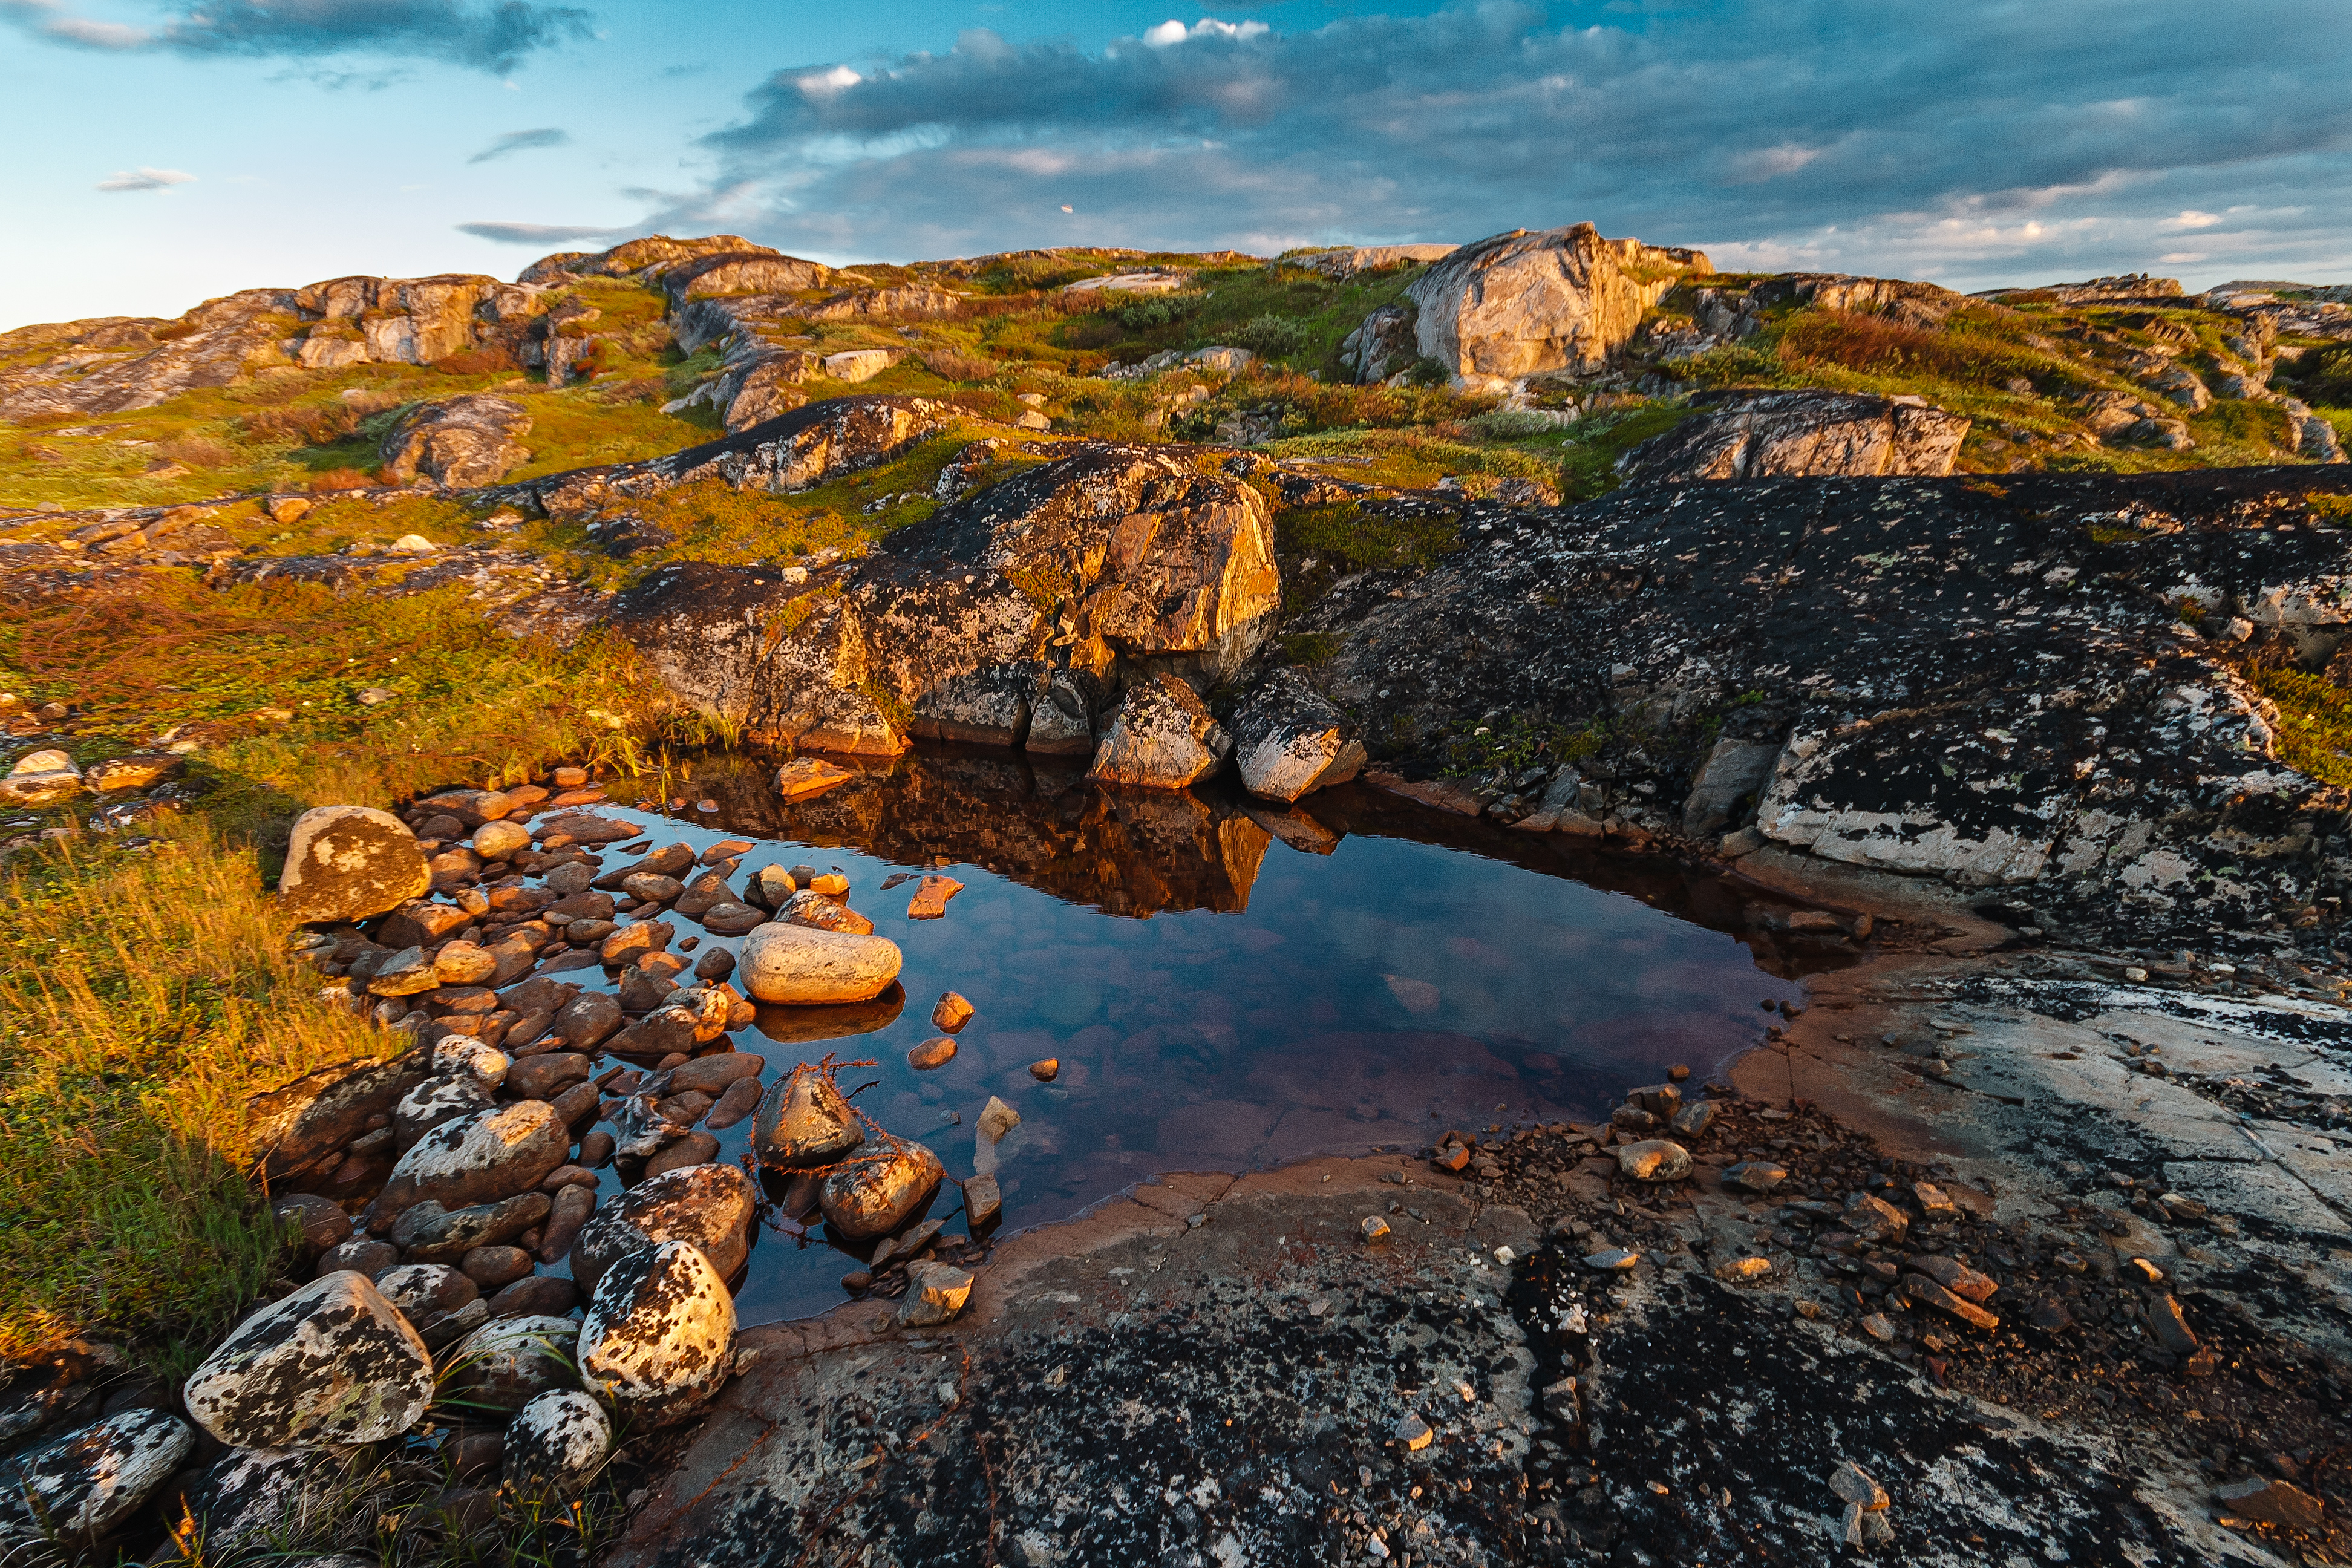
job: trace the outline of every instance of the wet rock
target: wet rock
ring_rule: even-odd
[[[175,1415],[158,1409],[132,1409],[113,1415],[47,1443],[0,1468],[0,1519],[24,1531],[53,1531],[67,1542],[108,1535],[137,1511],[184,1460],[195,1444],[195,1431]]]
[[[918,1070],[931,1070],[944,1066],[955,1057],[957,1050],[956,1043],[952,1038],[943,1036],[923,1041],[909,1048],[906,1056],[908,1066]]]
[[[461,1270],[485,1290],[495,1290],[532,1272],[533,1263],[530,1254],[517,1246],[488,1245],[473,1248],[465,1254],[459,1264]]]
[[[545,1193],[533,1191],[518,1194],[500,1202],[450,1210],[436,1201],[425,1200],[404,1209],[391,1229],[391,1239],[412,1262],[453,1263],[476,1248],[508,1242],[539,1225],[550,1214],[551,1197]]]
[[[555,1390],[539,1394],[520,1406],[507,1428],[501,1459],[503,1479],[520,1497],[572,1498],[583,1493],[612,1448],[612,1427],[603,1407],[585,1394],[570,1390]]]
[[[825,1177],[818,1200],[827,1224],[834,1232],[854,1240],[888,1235],[898,1230],[933,1195],[944,1175],[944,1166],[928,1148],[918,1143],[894,1141],[862,1149],[845,1159]]]
[[[383,956],[364,981],[367,994],[382,997],[406,997],[435,990],[440,985],[432,963],[418,948],[412,947]]]
[[[699,1248],[721,1279],[732,1278],[747,1259],[759,1196],[752,1182],[741,1169],[730,1164],[702,1163],[646,1177],[583,1226],[571,1250],[572,1276],[591,1291],[618,1258],[656,1242],[688,1242]]]
[[[1234,757],[1244,787],[1253,795],[1291,803],[1308,793],[1353,779],[1369,759],[1349,720],[1292,668],[1271,672],[1234,710],[1232,730]]]
[[[934,1026],[950,1035],[958,1033],[975,1014],[971,1004],[959,994],[950,991],[943,994],[932,1010],[930,1020]]]
[[[999,1184],[993,1174],[982,1173],[966,1179],[961,1184],[968,1229],[977,1232],[994,1223],[1001,1216],[1002,1202]]]
[[[569,1185],[552,1195],[551,1210],[536,1253],[541,1262],[553,1263],[571,1250],[578,1235],[594,1213],[598,1203],[598,1191],[591,1185]]]
[[[426,891],[432,880],[413,831],[393,814],[363,805],[329,805],[311,808],[298,816],[291,829],[278,889],[278,906],[287,917],[299,922],[356,921],[388,911]]]
[[[1633,483],[1759,478],[1786,475],[1948,475],[1972,421],[1928,405],[1917,397],[1885,398],[1822,391],[1702,393],[1692,400],[1698,416],[1633,448],[1618,460],[1618,470]]]
[[[915,1264],[908,1270],[908,1285],[895,1317],[900,1327],[928,1327],[950,1321],[961,1310],[969,1299],[974,1278],[970,1271],[941,1263]]]
[[[578,1301],[578,1291],[573,1280],[556,1277],[539,1275],[517,1280],[499,1292],[487,1302],[491,1318],[544,1315],[560,1316],[571,1311]]]
[[[981,1138],[992,1142],[1000,1140],[1020,1123],[1021,1119],[1017,1111],[996,1096],[992,1095],[976,1122],[976,1130]]]
[[[591,1073],[591,1058],[579,1052],[554,1051],[530,1056],[510,1065],[505,1085],[509,1097],[521,1100],[551,1100],[574,1083],[585,1079]]]
[[[776,911],[778,920],[797,925],[856,935],[869,935],[874,930],[872,921],[837,900],[814,890],[803,890],[791,895]]]
[[[599,960],[608,967],[634,965],[643,955],[667,950],[675,930],[668,921],[640,921],[617,929],[599,945]]]
[[[1644,1140],[1619,1145],[1615,1152],[1621,1172],[1632,1179],[1648,1183],[1667,1183],[1685,1179],[1694,1168],[1691,1153],[1678,1143],[1664,1140]]]
[[[634,1424],[657,1427],[686,1416],[717,1393],[731,1369],[735,1318],[731,1297],[700,1247],[684,1241],[651,1244],[615,1260],[599,1281],[580,1331],[578,1363],[585,1388],[610,1410]]]
[[[623,1026],[625,1018],[616,998],[606,992],[586,992],[564,1005],[554,1016],[552,1031],[575,1049],[587,1050],[604,1042]]]
[[[907,914],[909,920],[929,920],[943,918],[949,900],[963,889],[964,883],[942,875],[925,875],[909,899]]]
[[[645,1166],[645,1174],[653,1176],[698,1166],[706,1166],[718,1158],[719,1141],[708,1132],[696,1131],[688,1132],[647,1160]]]
[[[1516,231],[1462,246],[1429,268],[1406,291],[1419,311],[1413,327],[1419,353],[1442,364],[1463,384],[1479,391],[1549,371],[1599,371],[1613,353],[1631,340],[1644,313],[1683,274],[1712,271],[1701,253],[1602,238],[1590,223],[1535,232]]]
[[[761,926],[745,939],[739,954],[739,971],[746,993],[756,1001],[798,1005],[822,1005],[865,1001],[878,995],[897,979],[902,961],[898,946],[885,938],[844,933],[779,922]]]
[[[340,1272],[321,1277],[243,1321],[187,1380],[183,1395],[190,1417],[224,1444],[251,1448],[373,1442],[405,1432],[421,1417],[433,1394],[432,1364],[425,1345],[398,1311],[361,1274]]]
[[[378,1213],[394,1214],[427,1199],[459,1207],[528,1193],[566,1159],[570,1146],[569,1131],[560,1115],[544,1101],[523,1101],[463,1116],[435,1128],[401,1156],[377,1201]]]
[[[522,404],[492,395],[476,394],[420,404],[402,415],[381,442],[377,457],[385,481],[404,486],[421,477],[452,489],[494,484],[530,457],[519,440],[530,430],[531,422]]]
[[[1232,749],[1232,742],[1189,685],[1171,676],[1160,675],[1130,686],[1115,721],[1097,752],[1087,777],[1098,783],[1157,789],[1182,789],[1216,770]]]
[[[511,821],[499,820],[486,823],[473,835],[472,845],[475,851],[485,862],[505,861],[529,848],[531,835],[524,826]]]
[[[498,1318],[468,1336],[445,1359],[443,1400],[470,1410],[517,1412],[536,1397],[551,1391],[580,1388],[582,1383],[574,1364],[581,1323],[564,1316],[543,1315]]]
[[[761,1104],[753,1135],[753,1151],[761,1166],[780,1170],[812,1170],[830,1165],[864,1142],[866,1130],[828,1072],[804,1064],[770,1089]]]
[[[714,945],[705,949],[697,961],[694,971],[697,979],[705,981],[724,980],[733,973],[736,960],[732,951],[722,946]],[[735,905],[754,918],[755,924],[762,912],[745,905]]]
[[[837,764],[817,757],[798,757],[782,765],[773,784],[780,798],[788,803],[812,798],[849,781],[856,775]]]

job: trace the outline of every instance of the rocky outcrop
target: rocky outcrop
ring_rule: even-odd
[[[1549,372],[1593,372],[1633,336],[1645,312],[1684,275],[1713,271],[1705,256],[1697,251],[1602,238],[1590,223],[1543,231],[1516,231],[1464,246],[1430,268],[1407,291],[1419,309],[1415,327],[1419,353],[1444,365],[1465,386],[1488,389]]]
[[[774,252],[736,235],[719,235],[683,240],[657,234],[633,239],[599,253],[561,252],[543,257],[524,268],[517,277],[519,285],[545,286],[587,277],[625,278],[654,273],[716,255],[775,256]]]
[[[1760,794],[1755,837],[1836,860],[1980,887],[2029,887],[2034,906],[2092,931],[2127,922],[2134,942],[2209,940],[2209,927],[2277,933],[2315,919],[2352,863],[2331,847],[2339,796],[2285,761],[2276,720],[2243,671],[2242,636],[2312,669],[2345,637],[2352,563],[2336,531],[2312,528],[2306,493],[2352,491],[2337,470],[2305,468],[2126,479],[2011,475],[2002,479],[1789,479],[1703,488],[1634,487],[1565,512],[1478,511],[1464,535],[1482,541],[1428,573],[1376,573],[1341,586],[1292,625],[1340,639],[1321,681],[1369,730],[1438,753],[1471,715],[1507,714],[1575,734],[1626,734],[1578,761],[1577,820],[1637,836],[1678,832],[1681,821],[1738,826],[1745,797]],[[1535,814],[1551,768],[1465,780],[1465,791],[1516,817]],[[1707,769],[1717,740],[1773,748],[1772,773],[1759,789],[1752,750],[1719,782]]]
[[[419,405],[400,416],[379,447],[379,460],[383,479],[404,486],[422,477],[447,488],[467,488],[494,483],[530,457],[519,441],[532,426],[522,404],[489,395],[471,395]]]
[[[1696,415],[1622,455],[1616,468],[1633,483],[1811,475],[1949,475],[1971,421],[1912,397],[1884,398],[1821,391],[1710,393],[1693,398]]]
[[[1300,266],[1342,280],[1362,272],[1436,262],[1454,253],[1459,247],[1444,243],[1406,243],[1337,248],[1283,258],[1286,264]]]
[[[1021,745],[1042,700],[1057,703],[1053,749],[1091,752],[1102,697],[1129,679],[1166,670],[1209,681],[1240,670],[1270,637],[1280,600],[1269,510],[1262,496],[1239,479],[1198,472],[1184,455],[1157,448],[1089,447],[976,493],[890,536],[863,559],[786,578],[770,569],[692,566],[667,567],[614,602],[614,622],[683,699],[746,720],[754,733],[814,750],[891,756],[905,749],[908,734]],[[795,420],[835,406],[814,404]]]
[[[312,808],[295,819],[277,890],[280,911],[295,922],[354,921],[384,912],[426,891],[432,879],[415,835],[397,816],[372,806],[331,805]]]
[[[1368,760],[1366,750],[1346,717],[1294,669],[1286,668],[1272,672],[1239,701],[1231,722],[1234,755],[1244,787],[1255,796],[1291,803],[1308,793],[1355,778]]]
[[[558,514],[589,513],[618,501],[656,494],[694,481],[717,479],[737,489],[786,492],[806,489],[834,476],[889,461],[938,429],[954,411],[929,399],[866,395],[827,400],[723,438],[658,458],[569,470],[488,491],[481,499],[491,503],[523,504]]]
[[[1232,752],[1232,740],[1189,685],[1172,676],[1160,675],[1130,687],[1108,734],[1104,739],[1087,776],[1095,783],[1154,789],[1182,789],[1216,771]]]
[[[1415,328],[1415,310],[1407,305],[1388,305],[1372,311],[1339,345],[1339,360],[1360,385],[1382,382],[1412,365],[1420,353]]]

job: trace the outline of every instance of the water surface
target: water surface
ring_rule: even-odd
[[[856,1065],[839,1080],[891,1132],[928,1143],[957,1178],[974,1170],[974,1122],[992,1094],[1018,1110],[1023,1122],[998,1150],[1006,1226],[1065,1218],[1149,1175],[1171,1170],[1248,1170],[1318,1152],[1419,1145],[1446,1128],[1591,1116],[1673,1063],[1704,1079],[1762,1037],[1764,1002],[1795,997],[1798,988],[1760,965],[1752,905],[1738,889],[1663,857],[1605,858],[1558,835],[1518,835],[1454,818],[1359,785],[1309,798],[1305,811],[1272,812],[1234,796],[1108,792],[1002,752],[919,752],[816,799],[786,806],[770,788],[772,763],[743,756],[707,757],[680,773],[616,787],[610,815],[646,825],[654,843],[753,839],[732,885],[767,863],[841,870],[850,902],[904,953],[901,984],[876,1003],[849,1008],[764,1007],[737,1048],[761,1053],[769,1079],[826,1053]],[[837,1280],[857,1259],[770,1215],[737,1298],[745,1323],[803,1316],[842,1299]],[[928,1017],[940,993],[961,993],[977,1008],[949,1066],[916,1071],[904,1055],[937,1032]],[[914,879],[885,891],[892,874],[940,870],[966,884],[941,921],[906,916]],[[1763,948],[1763,963],[1782,975],[1834,960],[1831,950]],[[719,1134],[727,1161],[748,1151],[749,1121]],[[672,916],[680,936],[736,945]],[[1051,1083],[1032,1077],[1029,1065],[1057,1058]],[[932,1214],[954,1215],[957,1190],[950,1185]],[[562,978],[609,985],[590,967]]]

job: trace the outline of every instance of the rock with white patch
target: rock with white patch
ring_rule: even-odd
[[[432,877],[414,833],[398,816],[374,807],[341,805],[313,807],[298,816],[291,829],[278,888],[278,907],[286,917],[299,922],[356,921],[388,911],[427,890]]]
[[[455,1209],[528,1193],[567,1159],[571,1140],[562,1118],[549,1102],[532,1100],[502,1105],[450,1121],[433,1129],[400,1157],[377,1201],[378,1213],[393,1214],[428,1199]]]
[[[151,1409],[132,1409],[110,1415],[50,1441],[0,1468],[0,1516],[21,1528],[45,1526],[68,1541],[106,1535],[129,1518],[175,1471],[194,1446],[195,1431],[173,1414]]]
[[[561,1390],[540,1394],[520,1407],[506,1429],[501,1454],[502,1473],[507,1484],[520,1496],[574,1497],[583,1490],[612,1449],[612,1426],[604,1407],[583,1392]]]
[[[656,1243],[614,1261],[600,1280],[580,1331],[578,1363],[586,1390],[614,1414],[635,1425],[658,1426],[684,1418],[716,1394],[730,1372],[736,1316],[730,1295],[701,1249],[689,1242]]]
[[[422,1415],[433,1394],[433,1368],[425,1345],[395,1308],[362,1275],[345,1270],[323,1276],[244,1320],[191,1375],[183,1391],[189,1416],[218,1440],[236,1447],[263,1448],[374,1442],[406,1432]]]

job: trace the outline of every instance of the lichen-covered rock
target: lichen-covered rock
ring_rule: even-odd
[[[244,1320],[189,1378],[183,1392],[189,1415],[218,1440],[237,1447],[262,1448],[373,1442],[405,1432],[421,1417],[433,1394],[432,1364],[425,1344],[396,1309],[362,1275],[346,1271],[325,1275]]]
[[[529,1192],[566,1159],[570,1146],[569,1131],[561,1116],[545,1101],[522,1101],[474,1113],[436,1126],[400,1157],[377,1201],[378,1213],[395,1213],[430,1198],[448,1207],[463,1207]]]
[[[578,1362],[585,1388],[613,1413],[634,1424],[659,1426],[687,1416],[718,1392],[730,1372],[736,1317],[731,1298],[700,1247],[674,1240],[648,1246],[616,1260],[599,1281],[580,1331]]]
[[[0,1516],[22,1527],[50,1530],[68,1541],[104,1536],[134,1513],[179,1467],[195,1444],[195,1431],[176,1416],[160,1410],[134,1409],[111,1415],[55,1439],[0,1468]]]
[[[495,1104],[494,1093],[477,1078],[468,1075],[436,1077],[418,1083],[400,1097],[391,1109],[394,1147],[404,1152],[436,1129],[450,1121],[488,1110]]]
[[[423,403],[403,414],[380,443],[378,458],[384,479],[404,485],[422,476],[450,489],[494,484],[530,457],[519,441],[532,426],[525,406],[510,399],[484,393]]]
[[[315,1448],[255,1449],[239,1447],[220,1456],[188,1489],[187,1508],[208,1548],[218,1552],[261,1539],[267,1532],[280,1528],[303,1496],[315,1467],[320,1467],[323,1458]]]
[[[1087,777],[1098,783],[1157,789],[1182,789],[1216,770],[1233,749],[1233,742],[1189,685],[1172,676],[1160,675],[1129,688],[1116,721],[1099,748]]]
[[[1616,466],[1631,483],[1810,475],[1948,475],[1972,421],[1911,396],[1880,397],[1822,391],[1703,393],[1692,400],[1696,415],[1622,455]]]
[[[944,1177],[944,1169],[935,1153],[921,1144],[894,1140],[862,1149],[845,1159],[824,1177],[818,1199],[829,1228],[850,1239],[865,1239],[895,1233],[929,1200]]]
[[[1234,754],[1244,789],[1260,797],[1293,802],[1308,793],[1353,779],[1368,760],[1366,750],[1344,715],[1292,668],[1272,671],[1234,710],[1232,725]]]
[[[1339,344],[1339,363],[1352,372],[1356,382],[1361,384],[1378,384],[1412,365],[1420,352],[1415,331],[1415,311],[1410,305],[1390,304],[1376,309]]]
[[[581,1323],[565,1316],[540,1315],[494,1319],[460,1342],[444,1358],[442,1400],[473,1410],[515,1411],[546,1392],[580,1386],[574,1363]]]
[[[812,1170],[830,1165],[865,1142],[865,1128],[827,1071],[804,1064],[770,1088],[762,1100],[754,1123],[753,1151],[761,1165],[781,1171]]]
[[[747,1259],[759,1196],[749,1175],[732,1164],[701,1163],[656,1174],[629,1188],[581,1227],[571,1252],[572,1278],[591,1291],[616,1259],[655,1242],[685,1241],[698,1247],[722,1279],[732,1278]]]
[[[384,912],[426,891],[432,879],[424,855],[408,826],[388,812],[358,805],[312,807],[297,817],[290,833],[277,894],[282,913],[299,922],[356,921]]]
[[[760,925],[746,937],[739,952],[738,976],[746,994],[759,1002],[803,1005],[822,1005],[868,1001],[895,983],[903,960],[897,944],[883,937],[848,933],[780,921]]]
[[[391,1229],[391,1239],[412,1262],[454,1263],[475,1247],[505,1243],[537,1226],[550,1213],[551,1194],[528,1190],[500,1202],[450,1210],[436,1200],[422,1201],[404,1209]]]
[[[1597,370],[1633,335],[1644,311],[1685,274],[1712,272],[1705,255],[1692,250],[1644,246],[1635,239],[1607,240],[1589,223],[1542,231],[1515,231],[1461,247],[1430,267],[1407,290],[1418,309],[1415,329],[1419,353],[1444,364],[1459,381],[1480,389],[1547,372]]]
[[[611,1450],[612,1426],[603,1406],[583,1392],[558,1390],[541,1394],[523,1405],[508,1426],[500,1456],[503,1479],[523,1498],[548,1495],[567,1499],[583,1490]]]

